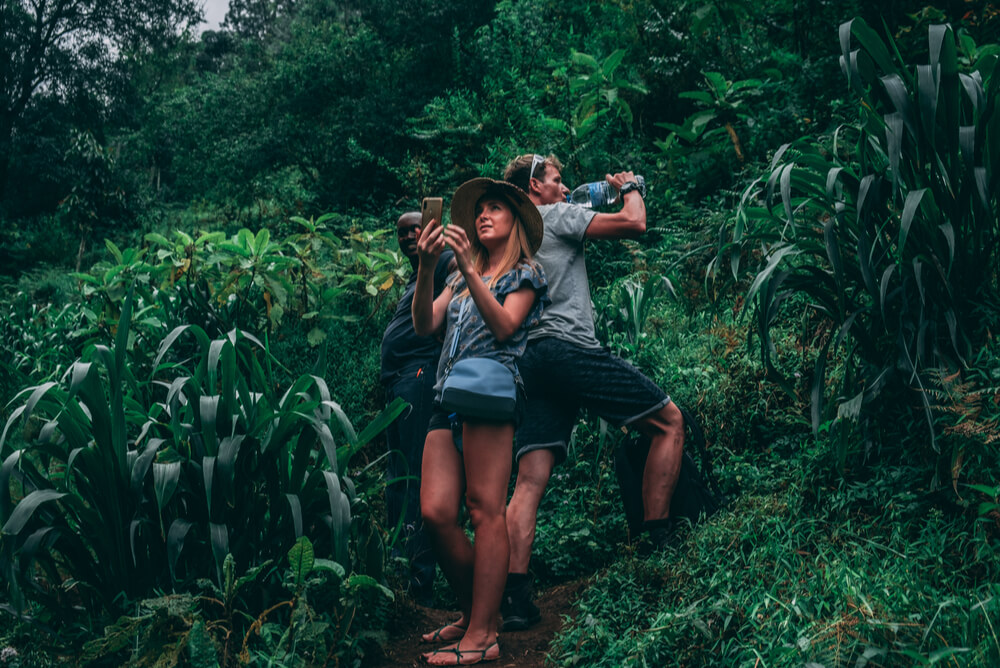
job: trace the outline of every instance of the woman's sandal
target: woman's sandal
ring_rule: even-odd
[[[468,626],[461,626],[456,623],[449,623],[428,634],[421,635],[421,642],[429,644],[454,642],[459,640],[463,637]],[[459,633],[445,633],[446,629],[453,629],[457,629]]]
[[[431,664],[448,666],[457,665],[472,665],[484,662],[494,661],[500,658],[498,643],[495,642],[483,649],[461,650],[456,646],[439,649],[424,655],[424,660],[430,664],[430,657],[439,654],[450,654],[455,656],[455,663]],[[487,653],[494,648],[497,648],[497,654],[491,657],[487,657]],[[471,661],[464,660],[464,654],[469,654],[474,655]]]

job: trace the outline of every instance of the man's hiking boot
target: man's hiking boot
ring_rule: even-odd
[[[531,600],[531,580],[527,574],[509,574],[501,603],[502,627],[502,632],[525,630],[537,624],[541,617],[539,609]]]
[[[638,556],[647,557],[653,554],[677,547],[680,541],[676,525],[672,517],[656,520],[644,521],[642,525],[642,533],[638,543]]]

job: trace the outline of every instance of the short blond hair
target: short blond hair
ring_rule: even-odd
[[[530,178],[538,175],[538,165],[535,166],[534,174],[530,174],[532,165],[536,163],[536,156],[544,158],[540,164],[543,168],[551,165],[561,172],[564,166],[553,153],[543,157],[539,154],[524,154],[516,157],[507,164],[504,173],[504,180],[517,186],[526,192],[530,192]]]

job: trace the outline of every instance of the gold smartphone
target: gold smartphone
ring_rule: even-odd
[[[444,227],[444,222],[442,219],[443,199],[440,197],[425,197],[422,201],[421,209],[422,217],[422,229],[426,228],[431,219],[436,219]]]

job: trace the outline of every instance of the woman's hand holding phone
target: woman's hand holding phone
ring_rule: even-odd
[[[443,233],[447,244],[453,251],[458,268],[467,279],[471,274],[475,273],[475,269],[472,257],[472,245],[466,234],[465,230],[460,225],[451,225],[444,229]]]

